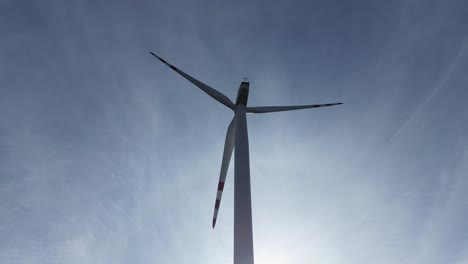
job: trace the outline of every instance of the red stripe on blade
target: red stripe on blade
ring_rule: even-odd
[[[219,182],[218,187],[218,191],[222,191],[224,187],[224,182]]]

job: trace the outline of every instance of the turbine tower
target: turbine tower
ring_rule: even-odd
[[[191,82],[217,101],[234,111],[235,114],[228,128],[226,137],[219,180],[214,210],[212,227],[215,227],[225,181],[231,156],[235,147],[234,165],[234,264],[254,264],[252,225],[251,197],[249,155],[248,134],[246,116],[247,113],[266,113],[324,107],[343,104],[340,103],[287,106],[271,106],[249,107],[247,105],[249,90],[249,82],[245,79],[241,83],[239,87],[236,102],[234,103],[226,96],[209,86],[192,77],[174,66],[152,52],[149,53],[186,79]]]

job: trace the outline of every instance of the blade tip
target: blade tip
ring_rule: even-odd
[[[161,57],[160,57],[153,52],[151,51],[149,51],[149,53],[159,59],[161,59]]]

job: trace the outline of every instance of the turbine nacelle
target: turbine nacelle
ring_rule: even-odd
[[[236,105],[242,104],[246,106],[247,104],[249,92],[249,82],[245,80],[240,84],[238,91],[237,97],[235,105],[238,106]]]

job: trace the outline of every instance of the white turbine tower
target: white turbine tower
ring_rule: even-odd
[[[235,114],[228,128],[225,143],[216,199],[212,224],[213,228],[215,227],[228,167],[234,147],[235,147],[234,182],[234,264],[254,264],[253,247],[251,198],[250,177],[248,136],[246,117],[246,113],[265,113],[294,110],[303,109],[325,107],[343,104],[340,103],[288,106],[273,106],[247,107],[247,102],[249,91],[249,82],[245,80],[241,82],[238,92],[235,104],[228,97],[207,85],[199,81],[172,65],[152,52],[149,52],[155,57],[168,66],[173,70],[191,82],[217,101],[233,110]]]

